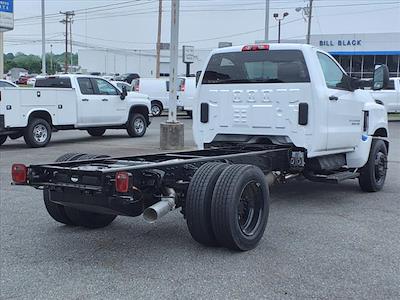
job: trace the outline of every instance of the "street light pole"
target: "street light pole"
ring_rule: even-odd
[[[264,41],[267,42],[268,42],[269,38],[269,12],[270,4],[270,0],[266,0],[265,18],[265,34]]]
[[[171,31],[170,46],[169,91],[168,121],[165,123],[161,123],[160,128],[160,148],[164,150],[179,150],[184,148],[184,124],[177,121],[177,86],[178,58],[179,36],[179,0],[171,0]]]
[[[42,31],[42,75],[45,75],[46,73],[46,55],[45,50],[46,52],[45,43],[45,4],[44,0],[41,0],[41,7]]]
[[[278,43],[280,43],[281,35],[281,21],[279,18],[278,23]]]
[[[171,0],[171,28],[170,51],[170,72],[169,76],[170,80],[169,87],[170,87],[169,96],[169,107],[168,122],[176,123],[177,120],[176,115],[177,107],[176,103],[177,91],[177,76],[178,54],[178,49],[179,27],[179,0]]]
[[[52,50],[53,46],[51,43],[50,48],[51,48],[50,59],[50,69],[51,69],[50,73],[53,74],[53,52]]]
[[[309,4],[308,19],[308,23],[307,40],[307,44],[310,44],[311,27],[312,11],[313,0],[310,0]]]
[[[162,21],[162,0],[159,0],[158,22],[158,24],[157,41],[156,48],[156,78],[159,78],[160,76],[160,64],[161,46],[161,39]]]
[[[279,18],[279,14],[278,13],[274,13],[273,16],[274,17],[277,22],[278,20],[278,43],[282,42],[281,41],[281,22],[284,18],[288,16],[289,14],[288,12],[284,12],[281,18]]]

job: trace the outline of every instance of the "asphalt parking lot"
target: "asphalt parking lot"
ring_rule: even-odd
[[[175,299],[213,298],[218,299],[254,299],[259,298],[282,299],[400,299],[400,122],[390,123],[391,141],[387,182],[383,191],[369,194],[361,192],[355,180],[338,185],[331,185],[299,181],[273,187],[271,193],[272,201],[269,221],[263,240],[255,250],[243,254],[219,248],[205,248],[193,242],[179,211],[174,211],[155,224],[146,224],[142,218],[119,217],[107,228],[95,230],[62,226],[51,219],[45,210],[41,192],[28,187],[15,187],[10,185],[10,167],[13,162],[32,163],[48,162],[67,152],[79,152],[116,155],[132,155],[159,151],[159,124],[163,118],[155,118],[145,137],[136,139],[129,138],[124,130],[109,130],[103,138],[93,138],[83,131],[57,132],[47,148],[28,149],[22,139],[6,142],[0,149],[1,181],[0,201],[1,256],[0,299]],[[185,125],[185,144],[193,148],[190,119],[181,118]]]

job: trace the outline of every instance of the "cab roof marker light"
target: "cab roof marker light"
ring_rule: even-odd
[[[269,44],[256,44],[252,45],[247,45],[242,48],[242,51],[256,51],[265,50],[269,50]]]

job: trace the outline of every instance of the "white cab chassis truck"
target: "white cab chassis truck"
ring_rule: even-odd
[[[12,140],[23,136],[27,145],[34,147],[42,147],[47,145],[51,138],[52,131],[77,129],[86,130],[92,136],[102,136],[107,129],[126,129],[130,137],[139,137],[144,135],[149,124],[150,101],[146,95],[135,93],[129,93],[124,89],[120,90],[109,82],[99,77],[83,75],[63,75],[38,78],[34,88],[0,88],[0,145],[4,143],[9,136]]]
[[[14,184],[42,188],[46,209],[52,218],[63,224],[96,228],[107,226],[119,215],[132,216],[143,215],[146,221],[153,222],[174,209],[180,208],[192,237],[199,243],[209,246],[221,246],[236,250],[245,251],[256,247],[263,235],[269,215],[269,183],[283,182],[300,175],[310,180],[336,184],[346,179],[358,179],[362,191],[374,192],[382,189],[386,178],[388,147],[387,113],[384,107],[374,101],[369,92],[358,89],[363,83],[349,77],[329,54],[308,45],[272,44],[259,44],[219,49],[212,52],[199,78],[196,100],[193,109],[194,134],[199,150],[126,157],[110,157],[68,152],[53,163],[37,165],[14,164],[11,171]],[[375,69],[373,86],[377,91],[388,83],[388,70],[385,65]]]

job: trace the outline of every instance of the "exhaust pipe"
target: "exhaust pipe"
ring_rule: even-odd
[[[175,209],[175,203],[176,195],[175,191],[171,188],[165,188],[165,194],[168,196],[163,196],[160,201],[149,207],[145,209],[143,213],[143,217],[147,222],[152,223],[156,221],[171,211]]]

